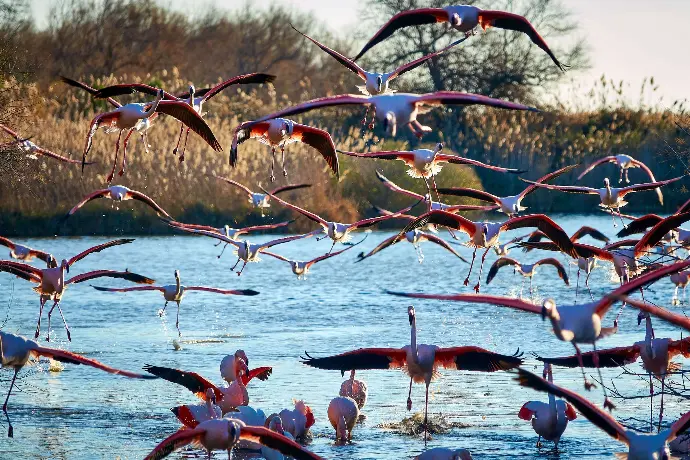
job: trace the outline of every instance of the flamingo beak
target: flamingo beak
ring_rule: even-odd
[[[548,312],[546,306],[542,306],[541,315],[543,321],[545,320],[548,315]]]
[[[454,27],[460,27],[461,23],[462,25],[462,20],[458,13],[456,13],[452,15],[451,19],[451,23],[453,26]]]

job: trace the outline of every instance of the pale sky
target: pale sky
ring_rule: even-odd
[[[675,99],[690,99],[690,87],[688,80],[690,65],[686,48],[690,42],[690,28],[686,25],[690,17],[690,0],[562,0],[563,4],[573,12],[581,27],[581,34],[587,37],[592,67],[589,71],[567,76],[569,82],[560,87],[561,94],[569,93],[571,89],[582,96],[602,74],[616,81],[623,80],[629,84],[629,93],[632,100],[637,101],[642,80],[652,75],[660,89],[646,102],[655,104],[663,96],[663,106],[670,106]],[[336,33],[346,34],[357,22],[358,13],[365,0],[280,0],[281,5],[310,11]],[[214,5],[231,10],[244,4],[244,0],[165,0],[160,3],[182,11],[191,5],[193,11],[203,11],[205,5]],[[61,0],[32,0],[33,11],[39,26],[45,25],[50,7]],[[252,0],[253,5],[264,8],[276,0]],[[487,33],[512,33],[493,30]]]

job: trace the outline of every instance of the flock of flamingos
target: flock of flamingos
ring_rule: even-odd
[[[519,195],[502,197],[469,188],[437,188],[434,178],[444,163],[471,165],[504,173],[523,173],[442,152],[442,143],[431,149],[364,153],[337,151],[329,132],[284,118],[324,107],[343,105],[365,105],[370,130],[379,122],[387,136],[405,125],[420,137],[433,129],[418,122],[418,115],[440,105],[481,105],[510,110],[538,110],[527,106],[479,95],[448,91],[425,94],[397,93],[389,87],[392,80],[475,35],[478,26],[502,28],[525,33],[562,71],[566,68],[524,16],[467,6],[407,10],[393,16],[352,60],[303,34],[301,34],[362,79],[361,95],[347,94],[312,100],[238,125],[230,149],[230,165],[237,165],[239,145],[251,138],[270,146],[273,157],[270,179],[274,182],[276,149],[280,149],[285,177],[285,146],[300,141],[319,151],[335,175],[339,174],[338,155],[404,161],[411,176],[425,180],[426,195],[405,190],[378,173],[379,180],[389,188],[412,198],[410,207],[395,212],[379,209],[381,215],[351,223],[333,222],[282,199],[277,195],[311,187],[307,183],[256,191],[225,177],[215,177],[241,190],[262,214],[272,200],[317,223],[316,231],[255,244],[242,239],[243,234],[289,226],[289,222],[242,228],[218,228],[178,222],[145,194],[118,184],[92,192],[70,210],[65,220],[94,199],[135,200],[148,204],[172,229],[209,237],[236,248],[238,275],[262,253],[288,263],[295,275],[302,277],[319,261],[342,254],[360,243],[349,242],[354,232],[393,218],[408,222],[401,231],[358,258],[360,262],[403,240],[413,244],[421,263],[421,241],[437,243],[458,258],[463,258],[437,232],[445,230],[456,240],[458,231],[470,237],[464,244],[475,249],[464,285],[468,285],[478,249],[482,251],[474,294],[389,293],[396,296],[470,303],[486,303],[520,310],[549,321],[556,339],[572,343],[575,355],[540,359],[544,364],[542,378],[520,367],[523,354],[504,355],[474,346],[444,348],[417,343],[415,307],[409,306],[410,344],[400,348],[365,348],[327,357],[303,356],[304,365],[351,374],[327,411],[338,443],[348,442],[367,399],[367,385],[355,376],[356,370],[403,369],[413,383],[425,384],[425,446],[429,386],[440,368],[479,372],[513,372],[517,384],[548,394],[548,403],[533,400],[523,405],[517,416],[531,423],[539,438],[558,444],[570,420],[580,415],[628,447],[628,459],[668,459],[670,444],[690,426],[690,411],[672,424],[663,424],[663,387],[666,376],[679,367],[670,361],[677,355],[690,356],[690,339],[655,338],[651,320],[653,316],[690,331],[690,321],[684,315],[644,302],[644,288],[668,276],[677,286],[674,302],[690,278],[690,262],[674,256],[674,249],[690,244],[690,232],[679,227],[690,218],[690,201],[666,219],[652,214],[635,219],[620,212],[631,192],[655,190],[662,203],[662,187],[683,178],[657,181],[649,167],[627,155],[604,157],[583,171],[580,178],[600,164],[615,163],[626,186],[614,187],[607,178],[601,188],[553,185],[548,183],[579,165],[567,166],[528,184]],[[266,458],[320,459],[303,445],[316,418],[304,401],[271,416],[249,406],[247,385],[254,377],[265,381],[272,373],[271,367],[250,369],[248,356],[241,350],[223,359],[219,368],[227,386],[220,387],[192,371],[145,365],[145,373],[127,372],[71,352],[41,345],[36,341],[0,330],[1,366],[15,369],[3,408],[11,438],[14,430],[6,407],[18,373],[29,361],[44,357],[71,364],[82,364],[128,378],[168,380],[192,391],[203,403],[176,407],[172,411],[184,426],[157,445],[146,458],[159,459],[189,444],[212,450],[256,449]],[[5,126],[1,128],[15,138],[3,145],[20,148],[31,156],[41,155],[84,166],[97,129],[118,133],[114,161],[107,183],[113,180],[122,148],[120,176],[125,174],[128,142],[136,131],[148,149],[146,134],[159,114],[166,114],[180,121],[180,133],[174,152],[182,162],[190,129],[216,151],[223,149],[203,117],[205,103],[231,85],[270,83],[277,77],[257,72],[232,78],[212,88],[196,89],[177,95],[142,84],[123,84],[97,89],[63,76],[63,82],[91,93],[95,98],[105,98],[115,109],[96,116],[90,124],[81,162],[38,146]],[[65,277],[87,255],[134,241],[122,238],[101,244],[60,262],[49,253],[0,238],[14,260],[0,260],[0,270],[32,283],[41,300],[35,339],[39,338],[43,308],[48,301],[54,302],[47,314],[49,342],[51,315],[57,306],[69,341],[72,337],[60,305],[68,286],[102,277],[117,278],[136,284],[131,287],[94,289],[110,292],[155,290],[161,292],[166,303],[177,303],[177,327],[180,331],[180,302],[187,291],[203,291],[224,295],[258,295],[258,291],[182,285],[178,270],[173,285],[154,285],[154,280],[139,274],[107,268]],[[586,275],[585,286],[597,261],[612,262],[621,286],[599,299],[593,297],[578,304],[564,306],[549,298],[539,306],[521,298],[479,295],[484,261],[491,248],[501,257],[488,269],[487,284],[507,265],[531,281],[538,267],[551,265],[567,285],[569,276],[557,258],[549,257],[528,266],[506,256],[515,245],[524,249],[561,252],[578,264],[578,290],[581,270]],[[662,400],[657,422],[650,412],[650,432],[642,433],[625,428],[611,414],[615,408],[603,387],[602,408],[583,396],[553,383],[552,366],[580,367],[587,391],[595,386],[586,376],[584,368],[619,367],[640,359],[649,375],[650,399],[654,397],[654,378],[662,383]],[[612,242],[598,230],[586,226],[571,236],[544,214],[523,214],[522,199],[539,188],[571,193],[599,195],[601,206],[623,225],[619,237],[641,234],[641,238]],[[446,22],[463,37],[447,47],[385,73],[367,72],[354,61],[403,27]],[[626,347],[598,349],[598,341],[618,331],[618,319],[626,305],[639,310],[638,320],[647,324],[645,339]],[[310,261],[291,260],[271,251],[274,247],[308,237],[331,238],[330,252]],[[470,451],[437,447],[423,451],[417,459],[470,459]],[[500,211],[508,216],[504,222],[473,222],[458,213],[469,210]],[[440,202],[440,194],[480,199],[484,205],[448,205]],[[136,92],[154,97],[153,101],[121,105],[115,97]],[[629,186],[628,169],[641,167],[650,181]],[[522,228],[534,229],[531,233],[499,244],[501,233]],[[579,243],[586,236],[604,242],[603,247]],[[418,217],[408,214],[418,204],[428,209]],[[606,315],[617,302],[622,305],[611,322]],[[44,269],[28,264],[35,258],[46,264]],[[581,352],[581,344],[592,344],[593,351]],[[642,301],[627,297],[640,291]],[[339,242],[346,248],[333,251]],[[407,410],[413,404],[408,395]]]

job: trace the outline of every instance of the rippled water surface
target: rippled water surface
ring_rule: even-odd
[[[158,284],[174,284],[173,270],[180,269],[183,284],[256,289],[262,294],[254,297],[221,296],[191,291],[181,304],[182,351],[175,351],[171,343],[176,337],[174,308],[162,319],[156,314],[164,302],[159,292],[113,293],[95,291],[88,283],[71,286],[61,302],[74,340],[68,343],[58,314],[53,320],[54,346],[76,351],[114,366],[137,371],[146,363],[195,371],[220,384],[219,362],[240,347],[248,353],[251,367],[270,365],[275,370],[267,382],[253,381],[248,386],[251,404],[267,414],[291,407],[292,398],[303,399],[313,408],[317,420],[311,449],[324,457],[344,459],[409,458],[423,451],[423,441],[376,427],[409,416],[405,406],[408,379],[399,371],[362,371],[357,375],[368,382],[369,392],[365,422],[355,428],[352,445],[333,446],[334,431],[327,420],[326,408],[343,380],[339,372],[312,369],[301,364],[298,357],[306,351],[317,357],[363,347],[400,347],[409,343],[408,300],[383,294],[384,289],[439,293],[468,292],[476,280],[476,267],[469,288],[462,285],[468,266],[433,244],[423,243],[424,263],[419,265],[413,247],[405,241],[361,263],[353,263],[360,248],[367,251],[392,233],[374,232],[358,248],[314,266],[306,280],[297,280],[286,263],[264,256],[262,263],[250,264],[240,278],[229,270],[236,260],[228,250],[220,260],[211,240],[194,236],[138,237],[132,244],[109,249],[74,264],[71,275],[102,268],[133,271],[156,279]],[[187,389],[165,381],[139,381],[114,376],[86,367],[66,364],[63,372],[48,372],[46,364],[24,368],[9,407],[15,427],[15,439],[0,438],[1,458],[142,458],[179,425],[169,408],[198,401]],[[508,373],[487,374],[442,370],[441,378],[431,384],[429,412],[468,426],[434,438],[428,445],[470,449],[475,458],[542,458],[553,444],[547,443],[540,453],[530,424],[516,417],[521,405],[530,400],[546,401],[548,396],[518,387]],[[557,341],[540,318],[499,307],[416,300],[419,342],[444,346],[475,345],[511,355],[518,347],[525,352],[527,368],[542,373],[530,352],[551,356],[572,354],[573,346]],[[548,453],[549,458],[609,458],[625,449],[581,417],[570,423],[562,439],[560,454]],[[4,330],[33,337],[38,309],[38,297],[23,280],[1,273],[2,309],[13,297]],[[574,303],[576,267],[571,268],[571,287],[564,286],[551,267],[542,267],[535,279],[535,300],[553,296],[560,303]],[[100,237],[20,240],[34,247],[52,251],[60,260],[106,240]],[[624,346],[644,338],[644,325],[637,327],[636,311],[625,310],[618,334],[600,342],[601,347]],[[275,252],[305,261],[327,251],[331,243],[311,238],[275,247]],[[616,230],[607,216],[555,216],[569,234],[584,224],[596,226],[613,238]],[[648,393],[647,379],[621,375],[620,369],[607,369],[603,376],[627,395]],[[483,293],[518,295],[522,278],[505,267]],[[615,416],[649,418],[649,399],[619,401]],[[605,263],[591,275],[592,292],[598,297],[617,285]],[[554,369],[554,382],[584,393],[578,370]],[[674,286],[665,279],[649,289],[645,297],[668,306]],[[665,402],[667,420],[674,420],[689,407],[669,396]],[[655,320],[656,336],[680,338],[680,331]],[[413,411],[424,411],[424,386],[413,386]],[[513,250],[509,256],[529,262],[547,255]],[[186,450],[170,458],[201,457],[202,451]],[[92,284],[123,287],[123,281],[106,279]],[[12,371],[4,371],[0,391],[6,391]],[[603,399],[598,389],[587,395],[599,404]],[[266,241],[273,236],[260,234],[251,241]],[[524,232],[514,231],[502,237],[502,241]],[[471,249],[458,247],[463,255],[471,257]],[[496,255],[489,255],[483,277]],[[630,368],[642,372],[640,364]]]

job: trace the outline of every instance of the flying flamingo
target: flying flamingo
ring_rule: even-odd
[[[581,369],[586,389],[589,390],[595,385],[588,381],[584,371],[582,356],[578,344],[583,343],[591,343],[594,348],[593,359],[599,373],[600,382],[604,382],[599,368],[596,341],[609,335],[616,333],[618,326],[616,320],[613,327],[602,327],[602,320],[611,307],[620,297],[625,295],[673,273],[680,271],[690,266],[690,262],[680,262],[657,269],[630,281],[598,301],[580,305],[562,305],[557,307],[554,299],[546,299],[541,306],[518,299],[508,297],[468,294],[427,294],[386,291],[390,294],[404,297],[491,304],[516,309],[541,316],[543,320],[548,318],[552,325],[554,335],[560,340],[572,343],[576,351],[579,365]],[[607,396],[604,388],[605,401],[603,405],[611,410],[615,407]]]
[[[13,437],[13,427],[7,409],[8,402],[18,373],[30,359],[43,356],[61,362],[79,365],[84,364],[110,373],[132,378],[149,379],[154,377],[117,369],[106,365],[96,360],[71,352],[42,346],[34,341],[21,336],[2,331],[0,331],[0,361],[3,368],[11,367],[15,370],[8,393],[3,406],[3,411],[8,423],[8,437]]]
[[[398,234],[392,236],[384,240],[367,254],[360,253],[356,262],[359,262],[376,254],[384,249],[402,241],[406,241],[412,244],[415,249],[420,264],[424,261],[424,256],[421,250],[420,243],[426,241],[439,245],[467,264],[467,260],[458,253],[445,241],[437,236],[430,233],[423,232],[417,229],[415,229],[405,233],[402,237]]]
[[[474,160],[451,154],[443,154],[439,153],[443,150],[443,143],[439,142],[433,150],[429,149],[418,149],[411,151],[396,150],[367,153],[360,153],[338,150],[339,153],[354,157],[379,159],[388,160],[399,160],[404,162],[409,168],[406,173],[413,178],[420,178],[424,179],[428,194],[431,198],[431,190],[428,179],[431,178],[433,182],[434,188],[438,194],[435,177],[442,170],[442,163],[446,163],[476,166],[492,170],[497,172],[518,174],[526,172],[521,170],[500,167],[487,164]]]
[[[620,208],[628,204],[623,198],[629,193],[657,189],[662,186],[669,184],[681,179],[686,176],[681,176],[675,178],[661,181],[634,185],[620,188],[614,188],[610,186],[610,182],[608,178],[604,178],[604,188],[594,188],[579,186],[562,186],[532,182],[521,178],[524,181],[535,185],[539,187],[570,193],[583,194],[590,194],[599,196],[601,202],[599,206],[613,210],[615,209],[624,227],[625,225],[620,214]],[[618,226],[612,213],[614,227]]]
[[[283,256],[273,253],[266,253],[269,255],[279,260],[289,263],[292,271],[299,279],[305,279],[311,268],[314,264],[338,255],[353,248],[366,239],[366,235],[363,239],[356,243],[351,245],[344,249],[334,252],[330,252],[307,261],[293,260]]]
[[[690,427],[690,412],[685,414],[667,429],[657,434],[640,433],[624,427],[610,415],[596,406],[584,397],[564,388],[555,385],[523,369],[518,369],[518,375],[516,379],[520,385],[561,397],[571,404],[585,417],[592,423],[615,439],[627,445],[629,449],[627,459],[635,460],[668,459],[670,455],[667,443],[685,431]]]
[[[276,80],[276,76],[262,73],[252,73],[234,77],[220,83],[213,87],[198,90],[190,84],[188,93],[181,94],[177,96],[170,95],[169,93],[164,93],[164,99],[184,102],[193,108],[193,109],[202,119],[205,114],[203,111],[203,104],[210,99],[232,85],[247,84],[256,84],[271,83]],[[133,84],[120,84],[102,88],[93,95],[98,98],[103,98],[140,92],[153,96],[157,95],[158,89],[148,85],[137,83]],[[173,150],[173,154],[177,154],[186,125],[185,141],[179,159],[180,163],[184,161],[184,155],[190,128],[181,120],[180,132],[176,146]]]
[[[312,184],[295,184],[278,187],[267,193],[254,192],[242,184],[236,181],[219,176],[213,175],[216,179],[221,180],[229,184],[239,188],[247,194],[250,203],[252,203],[253,207],[261,209],[262,217],[264,217],[264,209],[270,208],[270,196],[275,195],[289,191],[306,188],[310,188]]]
[[[507,257],[501,257],[492,264],[489,270],[486,281],[487,286],[494,279],[500,268],[511,265],[514,267],[514,271],[516,271],[523,276],[523,285],[525,276],[530,279],[530,296],[532,296],[533,292],[532,280],[536,272],[537,267],[541,265],[550,265],[555,267],[559,277],[563,280],[566,285],[569,285],[569,279],[564,267],[556,258],[548,258],[542,259],[532,264],[527,264],[521,263],[514,259]],[[522,295],[522,284],[521,286],[520,298]]]
[[[607,244],[611,241],[607,236],[600,231],[590,226],[581,226],[569,239],[574,243],[588,236],[604,243]],[[531,243],[538,242],[545,238],[549,238],[545,234],[539,231],[534,231],[528,236],[527,243]],[[530,251],[532,248],[528,246],[523,248],[524,253]]]
[[[24,152],[25,152],[28,158],[33,159],[37,159],[38,156],[41,155],[58,160],[62,162],[73,164],[79,164],[82,162],[58,154],[46,149],[40,147],[27,138],[23,138],[14,131],[0,123],[0,129],[7,133],[15,139],[14,143]],[[88,164],[93,164],[93,162],[89,162]]]
[[[648,214],[637,218],[632,216],[624,215],[622,216],[631,220],[625,228],[618,232],[617,236],[622,238],[639,233],[644,233],[665,218],[655,214]],[[664,239],[669,242],[672,242],[676,240],[690,241],[690,231],[678,228],[671,231]],[[680,206],[674,215],[682,214],[690,211],[690,199]]]
[[[120,202],[130,200],[136,200],[145,203],[160,215],[172,220],[172,217],[152,199],[146,195],[138,191],[130,189],[124,186],[118,185],[114,185],[101,190],[97,190],[87,195],[68,212],[61,220],[64,221],[75,213],[87,203],[95,199],[108,198],[116,202]]]
[[[680,340],[673,340],[669,338],[655,338],[650,315],[648,312],[642,311],[638,315],[638,326],[644,318],[646,325],[645,339],[634,343],[633,345],[601,350],[597,351],[599,367],[619,367],[634,363],[638,358],[642,358],[642,366],[649,375],[650,393],[650,427],[653,427],[653,402],[654,390],[652,375],[661,381],[661,403],[659,417],[658,431],[660,431],[663,417],[663,399],[666,377],[668,373],[679,369],[678,365],[671,362],[674,357],[681,354],[685,357],[690,357],[690,337]],[[578,367],[578,360],[576,356],[567,357],[549,358],[538,357],[537,359],[557,366]],[[592,353],[584,353],[581,358],[585,367],[595,367]]]
[[[215,394],[212,388],[206,389],[206,400],[204,404],[178,406],[171,409],[173,413],[184,426],[190,428],[195,428],[198,424],[207,420],[218,419],[222,419],[222,412],[219,406],[215,405]]]
[[[623,182],[624,178],[626,183],[630,183],[628,176],[629,169],[636,168],[642,169],[649,177],[651,182],[656,182],[655,177],[651,170],[643,162],[636,160],[628,155],[620,154],[618,155],[608,156],[601,158],[588,166],[578,177],[577,180],[581,180],[584,176],[598,166],[607,163],[614,163],[619,168],[620,172],[619,183]],[[663,196],[661,190],[657,189],[656,191],[661,205],[663,205]]]
[[[294,409],[284,409],[279,412],[278,416],[281,418],[284,429],[292,435],[296,439],[304,440],[309,430],[315,423],[315,418],[311,409],[310,406],[306,405],[303,400],[293,400],[294,404]]]
[[[571,404],[561,400],[556,401],[554,395],[549,393],[549,400],[548,404],[540,401],[529,401],[523,405],[518,414],[519,418],[525,420],[530,421],[534,430],[538,435],[537,448],[541,447],[541,440],[542,436],[546,440],[555,442],[555,450],[558,451],[558,445],[561,437],[567,427],[568,422],[577,418],[577,414]],[[543,376],[545,380],[548,378],[548,382],[553,383],[552,370],[551,365],[547,361],[544,365]]]
[[[527,227],[536,227],[547,235],[564,251],[570,254],[574,254],[574,247],[567,235],[554,221],[542,214],[528,215],[520,217],[514,217],[503,223],[485,222],[473,222],[461,216],[444,211],[431,211],[422,215],[408,225],[401,231],[400,235],[429,223],[440,225],[464,232],[470,236],[470,240],[467,245],[474,248],[473,256],[468,274],[464,282],[465,287],[469,284],[469,280],[478,248],[485,248],[481,261],[478,281],[474,288],[475,292],[479,292],[484,261],[490,249],[498,243],[500,233],[504,231]]]
[[[359,409],[357,403],[353,398],[340,396],[331,400],[327,410],[329,421],[332,426],[336,431],[336,444],[344,444],[352,440],[352,431],[359,417]]]
[[[48,268],[52,266],[57,266],[57,263],[54,257],[49,253],[31,248],[27,246],[16,243],[7,238],[0,236],[0,244],[10,249],[9,256],[14,259],[21,260],[27,262],[31,262],[34,258],[38,258],[47,264]]]
[[[298,123],[287,119],[277,117],[263,118],[260,122],[244,122],[237,127],[234,133],[230,154],[230,166],[235,167],[238,160],[238,146],[249,139],[256,139],[261,143],[271,147],[272,158],[270,178],[271,183],[275,181],[274,170],[276,149],[281,148],[283,174],[286,178],[288,174],[285,165],[285,147],[291,143],[300,142],[316,149],[323,157],[334,174],[339,178],[339,165],[334,142],[327,131]]]
[[[57,307],[63,320],[68,338],[71,342],[71,335],[60,306],[60,301],[68,285],[82,282],[101,277],[117,278],[141,284],[153,284],[155,280],[127,271],[123,272],[108,270],[97,270],[78,275],[66,280],[64,274],[70,270],[70,266],[87,256],[113,246],[131,243],[134,239],[119,239],[92,247],[69,259],[63,259],[60,265],[53,268],[38,269],[27,264],[7,261],[0,261],[0,271],[8,272],[33,283],[39,284],[34,289],[40,296],[40,308],[35,337],[36,339],[40,333],[40,325],[44,304],[51,299],[55,302],[48,314],[48,341],[50,337],[50,321],[53,310]]]
[[[228,458],[232,457],[231,449],[242,440],[256,442],[294,458],[298,460],[322,460],[319,456],[310,452],[295,442],[265,427],[247,426],[242,421],[230,418],[219,419],[210,420],[200,423],[196,428],[188,429],[181,429],[164,440],[159,444],[146,456],[144,460],[159,460],[166,457],[179,448],[191,444],[203,446],[208,452],[209,458],[213,450],[228,451]]]
[[[518,353],[512,356],[499,354],[474,346],[467,346],[447,348],[440,348],[434,345],[417,344],[416,331],[416,319],[414,306],[409,306],[408,315],[411,331],[411,343],[401,348],[364,348],[329,357],[313,358],[308,353],[302,362],[307,365],[321,369],[340,370],[343,375],[348,370],[381,369],[403,369],[411,377],[406,409],[411,410],[412,405],[411,394],[413,382],[426,384],[424,435],[425,445],[427,440],[428,391],[431,381],[437,377],[439,366],[449,369],[488,372],[511,369],[523,363]]]
[[[431,128],[420,124],[417,120],[417,114],[426,112],[431,107],[447,105],[481,105],[513,110],[539,111],[528,106],[474,94],[451,91],[441,91],[426,94],[396,93],[387,93],[371,96],[348,94],[325,97],[308,101],[259,118],[254,121],[243,123],[243,129],[250,130],[256,125],[272,119],[281,118],[307,112],[314,109],[344,105],[360,105],[373,106],[376,119],[382,123],[386,134],[395,137],[398,126],[407,125],[416,136],[420,138],[426,133],[431,132]]]
[[[368,392],[367,386],[365,382],[361,380],[357,380],[355,377],[356,370],[350,370],[350,377],[342,383],[339,393],[340,396],[351,398],[356,401],[358,408],[361,409],[365,406],[367,398]]]
[[[180,337],[181,333],[179,326],[179,321],[180,303],[185,295],[189,291],[202,291],[225,295],[255,296],[260,292],[250,289],[230,290],[201,286],[185,286],[181,285],[179,270],[175,270],[174,274],[176,282],[175,284],[158,286],[139,286],[124,288],[109,288],[96,286],[92,286],[95,290],[107,292],[122,292],[145,291],[158,291],[162,293],[165,300],[165,304],[163,309],[159,310],[159,316],[163,315],[169,302],[175,302],[177,306],[176,328]]]
[[[511,217],[517,216],[522,211],[528,209],[521,205],[522,200],[537,189],[537,185],[530,185],[517,195],[503,197],[499,197],[490,193],[470,188],[443,188],[436,191],[440,194],[473,198],[494,204],[493,209],[504,213]],[[539,183],[543,183],[554,179],[562,175],[577,167],[579,165],[571,165],[545,175],[534,182]],[[511,170],[509,172],[521,173],[525,171]]]
[[[493,27],[517,31],[527,34],[531,41],[548,54],[561,71],[565,71],[569,66],[562,63],[557,59],[543,39],[529,21],[525,17],[508,12],[493,10],[486,10],[470,5],[454,5],[443,8],[426,8],[403,11],[393,16],[366,44],[353,60],[357,60],[365,54],[368,50],[389,37],[398,29],[425,24],[449,23],[452,28],[464,33],[466,37],[475,34],[474,29],[479,25],[484,31],[488,27]]]
[[[470,452],[465,449],[454,449],[439,447],[426,450],[422,453],[414,457],[413,460],[472,460],[473,458]]]
[[[82,164],[82,170],[87,155],[92,145],[92,139],[98,128],[104,127],[107,132],[118,131],[118,138],[116,143],[115,158],[112,169],[107,178],[108,184],[112,181],[117,163],[120,141],[123,131],[127,131],[124,141],[122,167],[118,175],[123,175],[126,167],[126,154],[129,138],[136,129],[137,124],[140,120],[149,118],[155,113],[164,113],[177,119],[200,136],[216,151],[222,151],[222,148],[211,130],[206,123],[192,107],[184,102],[168,100],[163,101],[164,91],[159,89],[156,97],[152,103],[129,103],[112,111],[97,115],[91,122],[84,149]]]

